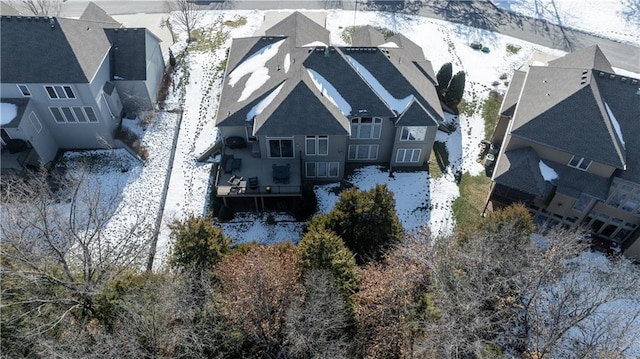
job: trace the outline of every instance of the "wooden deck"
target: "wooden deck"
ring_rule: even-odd
[[[252,156],[250,145],[246,148],[242,149],[224,149],[223,157],[232,155],[234,159],[242,159],[239,168],[226,172],[225,166],[221,162],[216,175],[216,192],[219,197],[255,197],[282,196],[299,196],[301,193],[302,177],[300,159],[263,159]],[[280,166],[289,164],[290,168],[290,176],[287,184],[273,179],[273,165]],[[250,188],[249,179],[253,177],[257,177],[258,181],[258,188]],[[232,177],[237,179],[241,178],[241,182],[233,184],[229,182]]]

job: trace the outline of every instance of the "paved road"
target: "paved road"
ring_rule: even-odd
[[[402,2],[395,0],[370,0],[365,4],[360,0],[278,0],[228,0],[223,2],[213,1],[201,1],[197,2],[201,9],[241,10],[254,9],[264,10],[275,9],[341,9],[352,10],[357,6],[358,10],[379,10],[394,11],[419,15],[489,30],[548,47],[570,52],[595,44],[599,45],[614,67],[620,68],[640,74],[640,47],[626,44],[552,24],[545,21],[514,14],[498,8],[488,1],[465,1],[423,0],[422,5],[410,8],[404,7]],[[140,1],[106,0],[96,0],[95,2],[110,14],[157,13],[168,12],[165,1],[152,0]],[[63,16],[80,16],[88,1],[84,0],[69,0],[64,4]]]

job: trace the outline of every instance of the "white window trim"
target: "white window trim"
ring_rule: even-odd
[[[51,84],[47,84],[49,85],[44,85],[45,92],[49,98],[49,99],[54,100],[60,100],[77,99],[77,97],[73,88],[73,86],[69,85]],[[51,95],[48,90],[48,88],[51,88],[56,95],[56,97],[51,97]],[[57,87],[59,87],[64,95],[64,97],[61,97],[57,90]],[[73,96],[74,97],[69,97],[68,93],[67,92],[67,88],[68,88]]]
[[[383,120],[379,117],[364,117],[365,118],[371,118],[372,122],[371,123],[371,137],[364,138],[360,136],[360,130],[362,125],[361,121],[363,117],[355,117],[355,118],[350,119],[350,126],[354,126],[353,120],[357,120],[359,122],[356,124],[357,128],[357,134],[351,133],[350,138],[356,140],[371,140],[380,139],[381,137]],[[380,130],[377,137],[373,137],[375,132],[374,128],[379,125]]]
[[[420,142],[425,140],[426,136],[427,128],[423,126],[402,126],[400,136],[400,141],[413,142]],[[420,139],[409,139],[409,130],[407,130],[407,138],[403,138],[404,132],[404,130],[409,128],[410,127],[424,127],[425,133],[424,133],[422,138]]]
[[[309,178],[338,178],[340,174],[340,162],[307,162],[305,166],[305,176]],[[320,164],[326,164],[326,175],[322,176],[318,175],[319,171],[318,170]],[[337,171],[335,175],[331,175],[331,165],[337,165]],[[309,175],[309,169],[308,165],[312,165],[314,168],[315,175]]]
[[[28,87],[27,84],[18,84],[16,85],[19,89],[19,90],[23,97],[32,97],[32,95],[31,91]],[[26,89],[28,93],[29,94],[25,94],[21,87],[22,86],[24,86]]]
[[[422,149],[418,148],[399,148],[396,152],[396,163],[419,163]],[[416,161],[412,161],[413,156],[416,150],[418,152]],[[399,157],[402,150],[403,153],[402,160],[399,160]],[[407,156],[408,152],[412,154],[409,156],[409,160],[405,160]]]
[[[354,161],[373,161],[377,160],[379,151],[379,145],[375,144],[362,144],[358,145],[349,145],[348,152],[348,159]],[[368,154],[367,158],[362,159],[357,157],[359,147],[363,147],[364,146],[368,147]],[[375,156],[371,159],[371,154],[372,148],[375,148]],[[351,153],[355,154],[353,158],[351,158]]]
[[[267,157],[270,159],[295,159],[296,152],[295,149],[295,142],[294,137],[266,137],[267,153]],[[272,140],[291,140],[292,142],[292,157],[272,157],[271,154],[270,142],[268,142]]]
[[[33,110],[30,114],[29,116],[30,122],[31,122],[33,126],[35,131],[39,134],[42,130],[43,127],[42,124]]]
[[[99,120],[93,107],[89,106],[51,106],[49,108],[50,112],[53,117],[56,124],[94,124],[99,123]],[[85,108],[91,108],[97,121],[91,121],[87,113]],[[53,112],[53,109],[57,109],[65,122],[58,122]],[[75,108],[79,108],[82,115],[85,121],[79,121],[77,117],[78,115],[74,109]],[[68,108],[72,116],[72,120],[70,121],[67,114],[63,110],[64,108]]]
[[[587,171],[593,162],[592,160],[589,160],[583,157],[575,155],[574,154],[568,163],[568,166],[574,168],[584,171]],[[587,167],[583,169],[579,166],[585,161],[590,161],[587,166]],[[575,165],[576,166],[571,165],[571,162],[576,158],[580,158],[579,162]]]
[[[328,156],[329,150],[329,137],[327,136],[305,136],[305,155],[308,156]],[[326,146],[326,153],[320,153],[320,140],[326,140],[327,145]],[[308,141],[309,141],[312,140],[314,144],[314,153],[309,153],[309,148],[307,140]]]

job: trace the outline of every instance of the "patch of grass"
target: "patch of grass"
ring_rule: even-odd
[[[499,110],[503,100],[503,96],[497,92],[491,91],[489,96],[484,102],[482,106],[482,116],[484,120],[485,130],[485,139],[490,140],[493,134],[498,118]]]
[[[227,39],[230,34],[226,31],[221,30],[217,23],[215,25],[205,28],[199,28],[192,31],[192,37],[195,41],[191,42],[189,46],[190,51],[198,52],[213,52],[219,48]]]
[[[228,20],[223,23],[225,25],[234,28],[242,26],[247,24],[247,20],[246,17],[240,17],[235,20]]]
[[[511,44],[507,44],[506,47],[508,53],[511,54],[516,54],[520,51],[521,47],[519,45]]]
[[[458,112],[467,116],[470,117],[475,113],[477,105],[477,103],[475,100],[471,101],[472,102],[467,101],[463,98],[457,106]]]
[[[449,164],[449,157],[448,152],[444,143],[440,142],[434,142],[433,149],[430,156],[429,163],[429,173],[432,178],[438,178],[442,176],[446,168]]]
[[[361,26],[347,26],[343,31],[341,35],[342,40],[346,43],[350,45],[352,44],[352,34],[358,30]],[[396,35],[396,33],[389,29],[382,27],[373,27],[377,30],[382,34],[385,40],[395,35]]]
[[[345,28],[344,29],[341,35],[342,40],[346,43],[350,45],[352,44],[352,34],[360,28],[360,26],[349,26]]]
[[[389,29],[381,27],[375,27],[375,29],[382,33],[383,36],[385,40],[386,40],[393,36],[398,34]]]
[[[459,184],[460,196],[454,201],[453,206],[454,217],[458,225],[463,228],[474,225],[479,219],[485,206],[490,186],[490,179],[484,175],[472,176],[465,172],[462,176]]]

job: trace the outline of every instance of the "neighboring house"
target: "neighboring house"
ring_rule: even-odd
[[[1,131],[2,139],[2,169],[4,173],[19,172],[26,166],[49,165],[60,149],[91,149],[115,146],[114,136],[123,114],[151,108],[155,102],[164,67],[158,38],[144,28],[124,28],[95,4],[90,3],[79,19],[25,16],[1,16],[0,21],[0,101],[2,105]]]
[[[630,257],[640,260],[640,99],[640,80],[616,74],[598,46],[593,46],[548,62],[534,61],[526,68],[516,72],[503,102],[493,142],[501,147],[493,175],[490,201],[495,207],[521,201],[530,207],[537,224],[576,227],[583,226],[597,238],[614,242]]]
[[[353,35],[360,41],[357,47],[330,46],[329,32],[323,27],[297,12],[268,29],[263,36],[233,39],[229,54],[216,122],[224,146],[221,166],[216,183],[217,196],[232,196],[257,197],[272,195],[300,195],[303,181],[337,181],[343,178],[346,164],[381,164],[394,168],[423,166],[429,157],[438,125],[444,118],[434,85],[434,73],[430,62],[426,60],[421,48],[402,35],[395,35],[383,43],[365,43],[366,37],[382,39],[382,35],[368,26],[359,30],[368,32],[366,36]],[[244,178],[245,182],[228,181],[231,176]],[[378,35],[369,36],[373,30]]]

